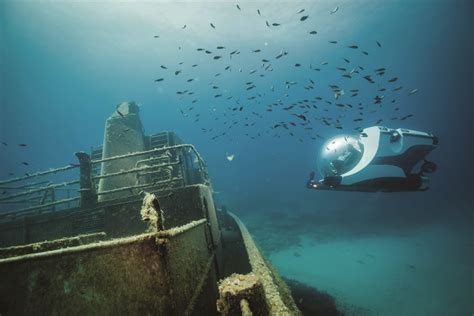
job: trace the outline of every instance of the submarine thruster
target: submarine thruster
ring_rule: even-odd
[[[432,134],[401,128],[395,129],[379,126],[364,128],[359,135],[339,135],[328,140],[323,146],[319,154],[317,167],[323,178],[315,181],[315,172],[311,172],[307,187],[311,189],[343,191],[384,192],[423,191],[428,189],[428,174],[436,171],[436,164],[425,159],[430,152],[437,147],[438,138]],[[420,165],[417,171],[412,170]]]

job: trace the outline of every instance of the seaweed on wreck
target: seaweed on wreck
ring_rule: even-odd
[[[335,299],[327,293],[295,280],[284,278],[284,280],[291,290],[293,298],[298,308],[299,308],[303,315],[322,316],[339,316],[344,314],[338,310]]]

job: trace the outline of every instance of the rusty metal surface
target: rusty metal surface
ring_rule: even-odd
[[[290,291],[286,285],[281,279],[277,273],[266,261],[260,252],[247,229],[237,216],[229,212],[239,226],[248,255],[252,271],[259,279],[263,286],[267,306],[270,314],[273,315],[301,315],[301,313],[292,299]]]
[[[173,315],[196,314],[195,308],[205,311],[208,316],[216,313],[215,304],[217,297],[216,273],[214,251],[208,241],[206,220],[202,219],[188,224],[182,227],[176,227],[169,230],[79,246],[28,254],[4,259],[0,259],[0,274],[2,278],[0,285],[0,315],[25,315],[29,314],[60,315],[100,315],[133,314]]]

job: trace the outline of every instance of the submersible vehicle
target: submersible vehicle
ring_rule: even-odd
[[[106,122],[103,145],[91,148],[91,153],[76,152],[78,163],[0,181],[3,193],[0,197],[0,315],[124,315],[300,315],[299,311],[286,284],[274,270],[258,249],[245,226],[238,217],[222,208],[218,209],[214,202],[212,185],[203,160],[193,145],[183,143],[179,137],[171,131],[145,136],[139,116],[139,108],[134,102],[121,103]]]
[[[382,126],[373,126],[362,130],[359,135],[339,135],[328,140],[323,146],[319,154],[318,169],[323,178],[315,181],[315,173],[311,172],[307,187],[311,189],[343,191],[381,192],[394,192],[423,191],[428,189],[428,174],[437,170],[436,164],[424,158],[438,145],[438,138],[432,134],[401,128],[393,129]],[[421,166],[418,171],[414,171],[417,165]]]

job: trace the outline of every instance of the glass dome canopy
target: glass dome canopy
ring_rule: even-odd
[[[349,171],[361,160],[364,150],[364,148],[358,137],[350,135],[339,135],[328,140],[323,146],[319,154],[317,167],[320,173],[323,177],[332,176],[339,176]]]

